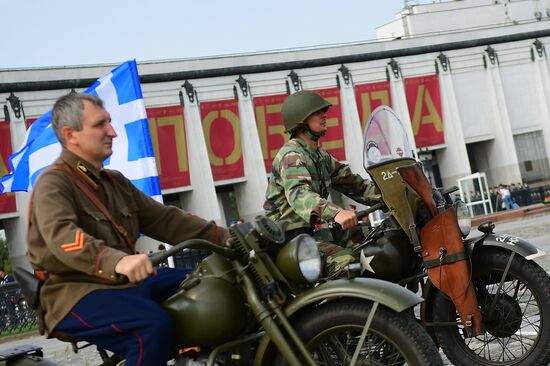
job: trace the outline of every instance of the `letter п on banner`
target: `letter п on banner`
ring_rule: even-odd
[[[156,108],[147,108],[147,113],[150,133],[154,151],[161,188],[166,189],[181,187],[186,187],[191,184],[190,179],[188,155],[183,110],[181,105]]]

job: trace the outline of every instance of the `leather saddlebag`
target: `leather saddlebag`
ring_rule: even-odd
[[[482,319],[472,282],[470,265],[467,258],[456,216],[455,209],[451,207],[440,213],[432,219],[421,229],[420,234],[422,249],[422,257],[430,279],[435,286],[450,297],[453,302],[469,336],[473,336],[484,333]]]

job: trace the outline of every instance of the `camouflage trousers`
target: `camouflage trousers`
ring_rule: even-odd
[[[349,230],[340,230],[332,233],[330,229],[322,229],[315,232],[313,237],[316,239],[318,248],[321,254],[324,258],[324,268],[323,270],[325,278],[332,278],[337,277],[342,270],[356,259],[353,253],[353,248],[364,241],[366,235],[363,231],[363,227],[359,227]]]

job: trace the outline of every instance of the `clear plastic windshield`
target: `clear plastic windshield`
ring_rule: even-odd
[[[390,107],[382,105],[376,108],[372,113],[367,123],[363,140],[364,145],[363,150],[363,164],[366,170],[371,166],[396,159],[409,157],[414,158],[413,151],[409,142],[408,135],[401,121],[397,115]]]

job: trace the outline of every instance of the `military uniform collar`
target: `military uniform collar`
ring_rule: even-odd
[[[89,186],[95,190],[99,190],[99,177],[102,170],[97,168],[92,164],[81,158],[64,147],[61,155],[61,159],[82,181],[86,182]]]
[[[296,138],[293,138],[289,141],[294,141],[300,146],[310,152],[315,153],[318,151],[319,147],[315,148],[311,148],[306,141],[298,137],[294,137]]]

